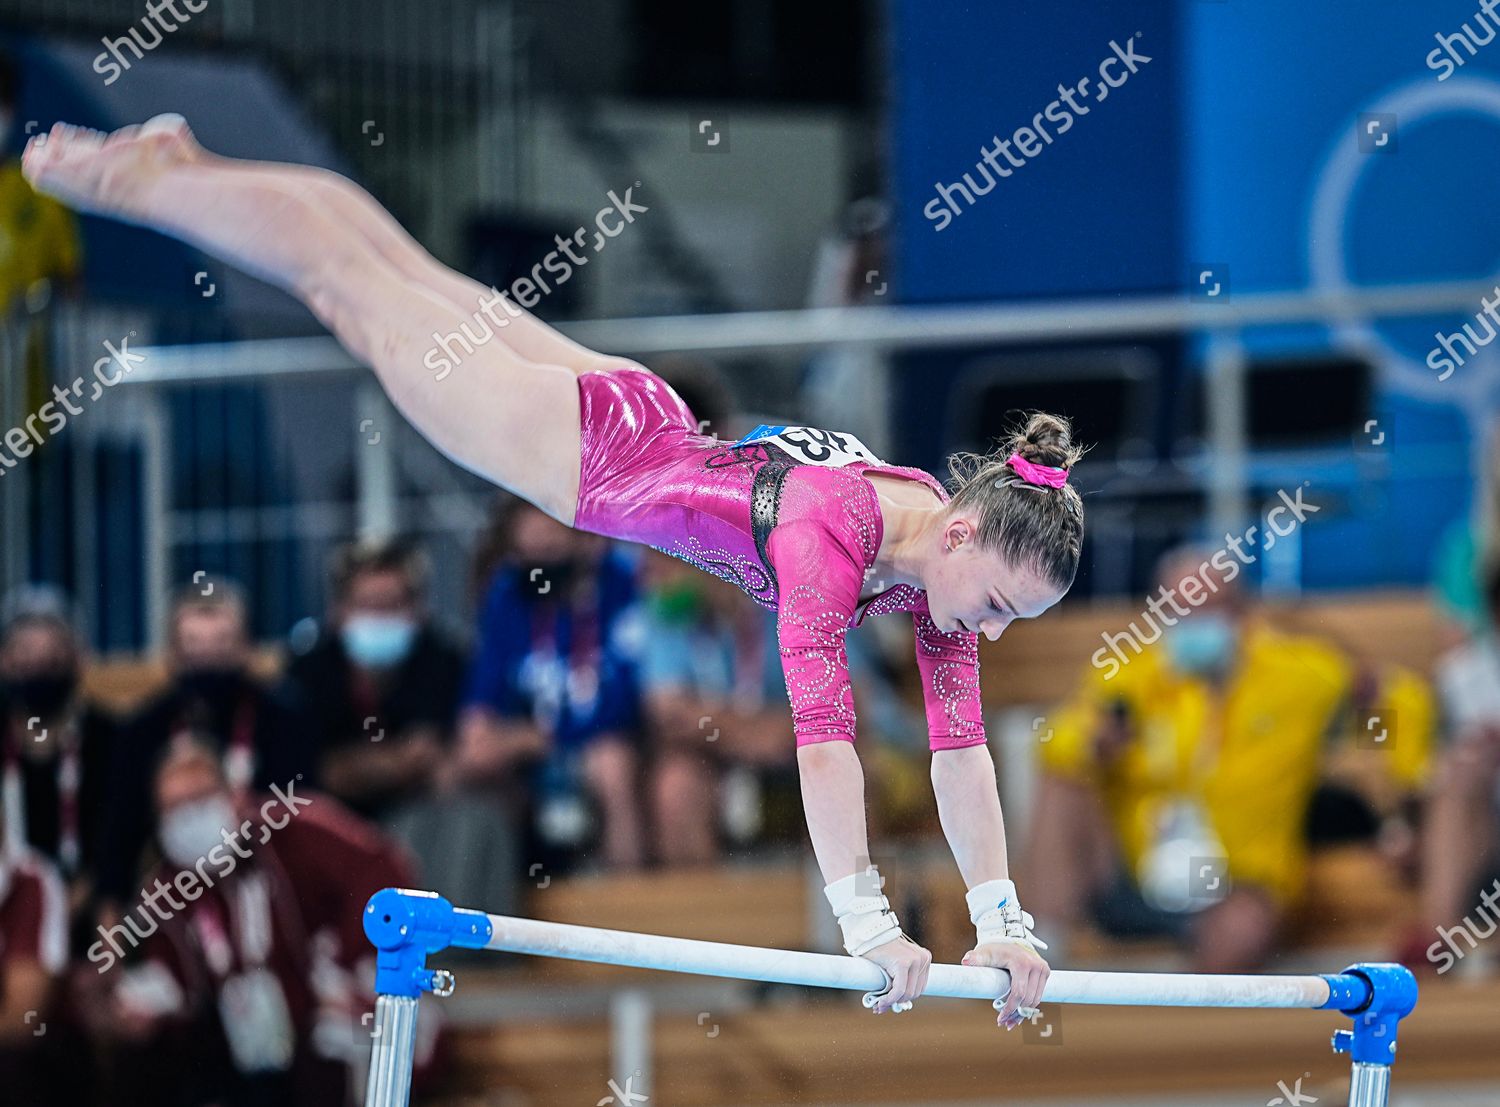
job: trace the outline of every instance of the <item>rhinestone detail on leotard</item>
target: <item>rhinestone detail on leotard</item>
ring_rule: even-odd
[[[918,469],[858,462],[835,468],[796,463],[765,486],[762,507],[774,522],[759,543],[753,522],[757,474],[786,453],[753,444],[731,445],[700,435],[691,411],[659,377],[637,366],[579,374],[581,457],[575,526],[584,531],[653,546],[739,587],[763,607],[778,611],[778,632],[798,743],[853,738],[854,713],[844,645],[847,630],[872,615],[912,611],[932,749],[958,748],[984,741],[978,690],[976,635],[938,632],[928,616],[926,591],[904,584],[884,588],[870,577],[883,532],[878,495],[865,473],[880,472],[922,482],[946,498],[939,481]],[[878,593],[861,607],[862,594],[871,584]]]

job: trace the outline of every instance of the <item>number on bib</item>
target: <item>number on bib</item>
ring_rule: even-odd
[[[882,465],[886,464],[852,434],[800,426],[778,426],[760,425],[734,445],[737,447],[750,444],[775,444],[799,462],[830,467],[841,467],[854,462],[863,462]]]

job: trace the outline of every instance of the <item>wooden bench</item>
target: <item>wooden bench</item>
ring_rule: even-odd
[[[1063,607],[1037,620],[1016,621],[996,642],[981,641],[981,682],[987,708],[1026,704],[1056,704],[1073,694],[1094,653],[1104,646],[1103,634],[1124,632],[1132,622],[1145,629],[1140,602]],[[1426,676],[1447,643],[1442,620],[1425,591],[1403,590],[1313,599],[1305,602],[1266,604],[1265,613],[1271,624],[1291,632],[1325,637],[1363,664],[1400,664]]]
[[[86,667],[83,682],[85,694],[108,711],[124,716],[136,711],[168,685],[169,675],[164,660],[158,657],[141,657],[133,655],[111,655]],[[284,654],[278,647],[258,648],[252,658],[252,671],[265,680],[271,681],[279,676],[284,664]]]
[[[663,1013],[653,1019],[653,1073],[649,1102],[682,1106],[736,1104],[933,1103],[942,1101],[1027,1103],[1088,1096],[1105,1103],[1124,1096],[1230,1095],[1247,1103],[1266,1103],[1277,1095],[1277,1082],[1303,1080],[1301,1091],[1329,1104],[1346,1101],[1349,1063],[1329,1050],[1330,1033],[1351,1023],[1336,1012],[1062,1006],[1047,1009],[1056,1031],[1049,1039],[998,1030],[987,1007],[974,1001],[930,999],[903,1015],[874,1017],[860,1007],[857,994],[829,992],[800,1003],[735,1012]],[[468,1029],[453,1034],[449,1084],[434,1104],[511,1104],[528,1107],[601,1103],[609,1094],[609,1029],[602,1016],[596,1020]],[[1500,981],[1464,986],[1443,980],[1425,987],[1417,1010],[1403,1022],[1394,1087],[1411,1089],[1427,1081],[1500,1080],[1500,1053],[1494,1049],[1495,1010],[1500,1010]]]
[[[810,909],[827,910],[822,902],[809,905],[810,879],[803,864],[788,863],[750,868],[710,867],[661,872],[552,879],[547,887],[530,891],[525,910],[527,916],[547,921],[729,943],[789,949],[810,949]],[[1368,847],[1341,847],[1312,854],[1307,895],[1290,916],[1284,944],[1299,951],[1360,948],[1377,953],[1392,948],[1415,918],[1415,900],[1392,875],[1387,864]],[[881,862],[887,893],[898,916],[920,927],[922,939],[940,960],[955,962],[972,946],[973,929],[967,915],[964,882],[950,858],[908,863],[898,858]],[[1081,926],[1073,945],[1075,955],[1090,962],[1123,966],[1140,957],[1160,955],[1174,948],[1165,942],[1120,942]],[[527,958],[521,967],[526,973],[558,980],[597,980],[622,970],[583,962]],[[653,974],[627,969],[626,974],[643,978]]]
[[[804,948],[809,923],[808,880],[801,864],[744,867],[696,867],[644,874],[613,874],[552,880],[546,887],[528,891],[526,916],[546,921],[721,942],[793,949]],[[582,980],[621,970],[585,962],[528,958],[525,970],[554,979]],[[636,970],[622,970],[628,975],[648,975]]]

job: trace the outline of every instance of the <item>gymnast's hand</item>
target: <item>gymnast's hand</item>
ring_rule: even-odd
[[[1011,986],[997,1018],[997,1024],[1012,1029],[1033,1011],[1041,999],[1046,982],[1050,974],[1050,968],[1038,953],[1028,945],[1017,942],[1005,941],[985,943],[966,953],[962,960],[963,965],[1004,969],[1010,973]]]
[[[892,982],[885,992],[880,993],[872,1008],[874,1013],[881,1014],[899,1004],[909,1004],[925,990],[932,961],[932,954],[904,934],[862,955],[881,967]]]

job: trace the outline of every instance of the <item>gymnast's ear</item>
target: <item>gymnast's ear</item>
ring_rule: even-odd
[[[965,545],[973,543],[977,536],[977,527],[974,521],[962,515],[954,515],[948,519],[943,531],[944,544],[946,552],[953,552]]]

